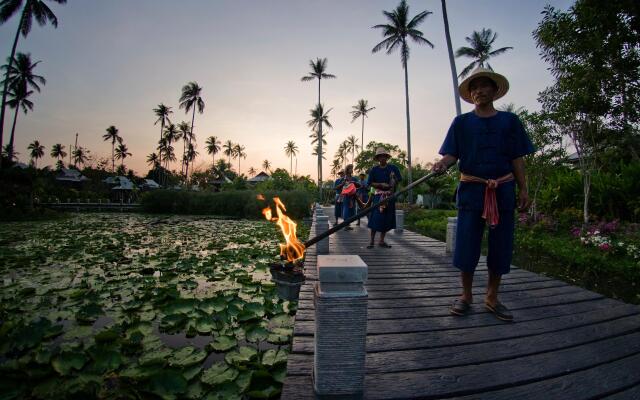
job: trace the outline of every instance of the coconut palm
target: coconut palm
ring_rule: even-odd
[[[491,58],[501,54],[513,48],[514,47],[503,47],[492,51],[492,47],[498,35],[490,29],[483,28],[480,32],[474,31],[470,37],[466,37],[465,40],[469,43],[470,47],[464,46],[457,49],[456,53],[456,57],[463,57],[461,56],[472,58],[473,60],[468,66],[463,69],[459,76],[459,77],[463,78],[469,74],[475,68],[480,67],[492,69],[492,68],[488,61]]]
[[[288,141],[284,148],[285,152],[285,153],[290,159],[290,174],[293,175],[293,157],[297,155],[299,151],[298,147],[297,146],[294,141]]]
[[[195,144],[193,143],[189,143],[187,149],[187,151],[185,155],[185,160],[187,164],[191,163],[195,160],[199,153],[195,150]],[[188,181],[188,169],[189,168],[185,169],[185,180]]]
[[[461,107],[459,95],[458,90],[458,83],[456,66],[452,46],[448,20],[446,5],[446,0],[441,0],[445,32],[445,36],[446,40],[450,65],[451,70],[455,104],[456,110],[456,115],[461,115]]]
[[[324,160],[326,160],[325,153],[326,155],[326,151],[325,148],[321,148],[319,144],[315,146],[314,147],[312,153],[313,156],[319,156],[321,153],[322,157],[320,157]]]
[[[271,170],[272,165],[270,161],[266,159],[265,159],[262,164],[262,166],[265,171],[270,172]]]
[[[240,159],[242,158],[246,158],[247,154],[245,153],[246,147],[239,144],[236,144],[233,149],[233,158],[238,158],[238,175],[240,175]]]
[[[192,119],[189,140],[190,145],[195,138],[195,137],[193,132],[196,108],[200,114],[202,114],[205,106],[205,104],[201,96],[202,88],[194,80],[183,86],[181,96],[179,100],[179,107],[185,109],[185,114],[192,110]],[[188,176],[189,160],[187,156],[187,161],[185,167],[185,176]]]
[[[342,161],[337,158],[333,160],[332,165],[331,172],[332,176],[337,177],[338,172],[342,169]]]
[[[115,158],[121,160],[121,165],[123,165],[126,158],[133,155],[128,151],[127,147],[124,143],[120,142],[118,146],[115,150]]]
[[[191,131],[188,122],[184,121],[178,124],[179,135],[183,140],[183,150],[181,170],[181,174],[184,174],[185,170],[186,162],[186,154],[188,145],[191,140]]]
[[[177,161],[176,160],[174,148],[169,141],[166,135],[160,142],[158,148],[158,152],[161,153],[161,159],[164,164],[164,168],[168,170],[170,161],[171,162]]]
[[[169,114],[174,113],[171,111],[171,107],[167,106],[162,103],[160,103],[157,107],[153,109],[154,115],[159,118],[154,122],[154,126],[160,123],[161,127],[160,132],[160,140],[162,139],[164,132],[165,125],[170,123]],[[158,161],[155,165],[161,165],[161,155],[160,153],[155,156],[159,157]]]
[[[234,152],[234,145],[231,140],[227,140],[223,146],[224,149],[223,154],[227,156],[228,158],[228,164],[231,165],[231,157],[233,156]]]
[[[35,74],[34,69],[41,61],[32,62],[29,54],[21,53],[17,53],[13,60],[7,60],[7,64],[3,65],[2,69],[6,71],[5,75],[8,80],[8,89],[14,93],[14,99],[16,94],[24,94],[28,97],[31,93],[29,93],[30,89],[40,92],[40,88],[39,84],[45,85],[46,81],[44,77]],[[11,149],[14,149],[15,127],[15,123],[12,128],[9,145]]]
[[[338,147],[338,148],[335,154],[335,159],[339,161],[343,169],[345,165],[347,158],[347,150],[346,141],[343,141]]]
[[[368,114],[372,110],[376,107],[368,107],[368,100],[360,99],[356,105],[352,107],[353,111],[350,112],[352,116],[352,124],[358,118],[362,118],[361,137],[361,144],[364,145],[364,121]]]
[[[317,107],[321,107],[321,79],[336,79],[335,75],[326,73],[327,63],[327,59],[316,58],[316,61],[310,60],[309,64],[311,68],[311,72],[307,75],[301,78],[302,81],[312,81],[316,79],[318,80],[318,98]],[[322,187],[321,183],[322,179],[322,159],[320,155],[318,157],[318,175],[319,197],[322,198]],[[323,136],[323,125],[324,121],[320,118],[317,128],[318,136],[322,138]],[[323,144],[321,140],[317,145],[322,149]],[[320,150],[318,154],[323,154],[322,150]]]
[[[37,161],[38,159],[43,157],[44,155],[44,151],[45,147],[44,146],[40,144],[38,140],[34,140],[30,145],[29,143],[28,149],[30,152],[30,156],[33,160],[34,166],[37,170]]]
[[[251,176],[255,176],[255,175],[257,172],[255,168],[254,167],[250,167],[248,170],[248,174]]]
[[[64,150],[65,146],[61,144],[54,144],[52,147],[50,154],[51,157],[56,158],[58,162],[59,162],[67,156],[67,154]]]
[[[87,152],[84,148],[80,146],[76,146],[72,152],[74,167],[78,165],[78,164],[83,165],[85,164],[88,158]]]
[[[360,145],[358,143],[357,139],[354,135],[350,135],[345,141],[345,149],[347,153],[351,151],[352,159],[351,163],[353,164],[355,159],[355,152],[360,149]]]
[[[107,133],[102,136],[104,141],[111,141],[112,147],[112,173],[115,172],[115,142],[122,143],[122,138],[118,134],[118,130],[113,124],[106,129]]]
[[[14,120],[12,126],[10,141],[6,148],[8,153],[7,156],[11,161],[14,157],[14,135],[18,116],[18,112],[21,108],[25,114],[33,110],[33,102],[28,99],[33,94],[33,90],[26,90],[24,86],[19,86],[9,91],[9,99],[7,100],[7,104],[11,109],[15,109]]]
[[[417,28],[426,18],[432,12],[426,11],[422,11],[412,18],[409,17],[409,7],[405,0],[401,0],[400,4],[392,11],[383,11],[383,15],[388,19],[387,24],[380,24],[373,27],[375,29],[381,29],[385,38],[372,49],[373,54],[385,48],[388,55],[396,49],[400,48],[401,60],[404,71],[405,83],[406,120],[407,130],[407,148],[409,161],[407,171],[408,183],[412,184],[411,157],[411,139],[408,84],[408,60],[410,51],[408,41],[410,39],[417,44],[425,44],[433,48],[433,44],[423,36],[423,32],[417,29]],[[411,204],[413,200],[413,191],[409,189],[408,200]]]
[[[146,159],[147,164],[151,166],[152,168],[157,169],[160,165],[160,159],[157,153],[154,152],[154,153],[149,154]]]
[[[332,109],[324,111],[324,106],[321,104],[317,104],[315,108],[310,110],[311,119],[307,121],[307,125],[312,129],[314,133],[309,136],[313,138],[312,144],[318,142],[318,138],[321,137],[323,142],[319,144],[321,148],[323,144],[326,144],[325,136],[320,129],[321,125],[325,125],[330,128],[333,128],[328,118],[328,114]],[[320,173],[318,178],[321,178]]]
[[[14,38],[9,61],[8,69],[5,73],[5,78],[3,83],[2,98],[2,102],[0,108],[0,148],[2,148],[5,116],[5,106],[7,102],[9,79],[8,73],[12,66],[17,47],[20,34],[26,38],[31,30],[33,19],[41,26],[45,26],[49,21],[56,29],[58,24],[56,16],[46,4],[44,0],[0,0],[0,25],[5,23],[14,15],[20,14],[17,30]],[[49,0],[61,4],[65,4],[67,0]]]
[[[212,168],[215,164],[215,154],[217,154],[221,149],[220,145],[221,143],[217,138],[216,136],[210,136],[205,143],[207,152],[212,155]]]

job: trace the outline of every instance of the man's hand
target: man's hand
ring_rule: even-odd
[[[520,190],[518,194],[518,211],[521,212],[527,211],[531,204],[527,190]]]
[[[431,169],[433,172],[442,173],[446,171],[449,167],[457,162],[457,158],[451,155],[447,154],[445,154],[440,160],[435,163],[434,164]]]

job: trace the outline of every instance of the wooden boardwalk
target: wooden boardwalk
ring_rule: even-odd
[[[514,322],[503,322],[484,310],[483,303],[487,280],[486,264],[481,260],[475,275],[473,312],[463,317],[450,316],[447,308],[460,293],[459,273],[451,264],[451,257],[445,254],[444,243],[406,230],[401,234],[388,233],[387,240],[392,249],[367,249],[368,231],[364,219],[363,226],[352,231],[341,231],[330,237],[331,254],[357,254],[369,265],[369,274],[366,286],[369,295],[365,391],[365,399],[445,398],[472,399],[640,399],[640,306],[623,303],[563,282],[514,267],[503,279],[499,298],[514,314]],[[312,288],[316,278],[316,249],[310,248],[304,266],[307,279],[301,291],[282,399],[314,399],[311,377],[313,358],[314,317]]]

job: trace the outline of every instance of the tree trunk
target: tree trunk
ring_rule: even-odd
[[[586,228],[589,222],[589,197],[590,193],[591,175],[590,171],[583,170],[583,193],[584,197],[583,212],[583,224]]]
[[[192,117],[192,121],[191,128],[190,132],[191,132],[189,139],[189,147],[187,148],[191,149],[192,140],[193,136],[193,129],[194,125],[195,115],[196,104],[194,102]],[[188,176],[189,162],[189,158],[188,156],[186,162],[185,177],[185,181],[188,182]]]
[[[411,142],[410,119],[409,101],[408,82],[408,76],[407,63],[405,60],[404,65],[405,79],[405,93],[406,107],[407,147],[407,154],[408,158],[407,163],[407,169],[408,185],[412,185],[412,175],[411,152]],[[408,190],[408,203],[413,203],[413,189]],[[397,178],[400,179],[400,177]]]
[[[22,13],[16,34],[14,39],[7,69],[5,76],[4,85],[2,95],[2,101],[0,109],[0,149],[2,148],[3,144],[4,127],[5,111],[9,80],[9,72],[13,64],[13,61],[17,47],[18,42],[21,28],[25,17],[26,6]],[[2,168],[0,162],[0,169]]]
[[[365,146],[364,145],[364,141],[363,137],[364,133],[364,115],[361,116],[362,120],[361,137],[361,148],[360,152],[362,152],[363,151]]]
[[[446,8],[446,0],[441,0],[443,15],[446,39],[451,71],[452,75],[453,91],[456,110],[456,115],[461,115],[461,108],[460,99],[458,91],[458,83],[456,66],[453,52],[449,28],[448,18]]]
[[[115,166],[114,149],[115,141],[112,141],[112,173],[115,173]]]
[[[293,156],[291,153],[290,158],[290,174],[294,173],[293,172]]]
[[[158,167],[162,165],[162,155],[160,149],[158,152],[158,161],[156,169],[157,171],[157,177],[160,182],[159,182],[162,186],[164,181],[163,177],[164,175],[162,171],[162,170]],[[161,131],[159,144],[163,143],[162,142],[162,138],[164,130],[164,125],[165,121],[164,120],[164,116],[162,117],[161,126]]]
[[[11,132],[8,153],[9,162],[12,162],[15,153],[14,146],[14,139],[15,129],[19,112],[19,105],[16,105],[16,107],[14,115],[14,119]]]
[[[322,128],[323,116],[321,112],[318,128],[318,177],[319,195],[319,199],[321,203],[322,201],[322,153],[322,142],[323,138],[322,133]],[[321,103],[321,79],[319,76],[318,81],[318,110]]]

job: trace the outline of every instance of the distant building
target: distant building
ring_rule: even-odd
[[[247,180],[248,183],[255,184],[269,180],[271,178],[270,175],[263,171],[261,172],[255,176]]]
[[[134,191],[136,188],[133,182],[128,178],[124,176],[117,176],[115,177],[109,177],[104,179],[103,182],[109,185],[114,185],[111,189],[111,200],[115,201],[126,202],[131,202],[134,198]]]
[[[64,182],[74,184],[79,184],[86,181],[91,180],[85,176],[79,171],[75,169],[62,168],[57,170],[55,179],[59,182]]]
[[[143,183],[139,186],[140,189],[145,190],[153,190],[161,188],[161,187],[155,180],[151,179],[145,179]]]

